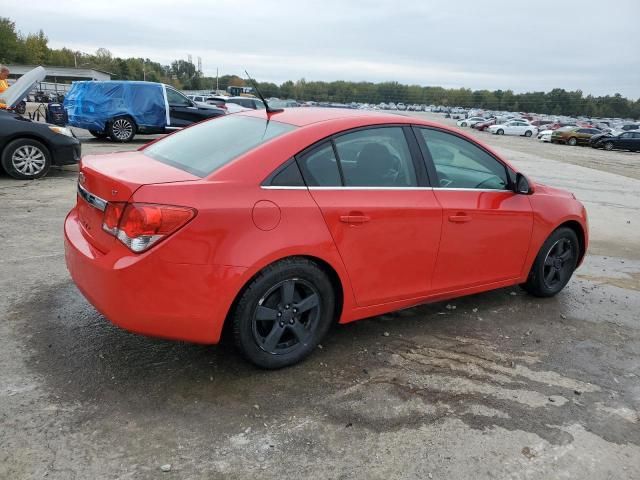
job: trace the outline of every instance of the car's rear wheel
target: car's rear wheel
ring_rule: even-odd
[[[51,155],[47,147],[39,141],[32,139],[16,139],[9,143],[5,148],[2,155],[1,163],[6,172],[11,176],[17,179],[24,180],[41,178],[47,174],[51,165]]]
[[[134,138],[136,131],[136,126],[132,119],[128,117],[120,117],[109,122],[107,130],[110,138],[116,142],[125,143],[130,141]]]
[[[525,137],[531,137],[532,135],[532,131],[528,130],[525,133]]]
[[[504,135],[504,130],[502,129],[498,129],[496,133],[499,135]]]
[[[577,139],[575,137],[571,137],[567,142],[568,145],[572,146],[576,146],[577,144]]]
[[[560,292],[566,285],[570,279],[577,265],[579,254],[579,243],[576,234],[571,228],[561,227],[552,233],[542,246],[532,266],[527,282],[521,285],[524,290],[538,297],[551,297]]]
[[[99,131],[95,130],[89,130],[90,134],[96,138],[101,139],[107,138],[107,136],[110,135],[106,132]]]
[[[604,149],[608,151],[609,151],[613,150],[614,144],[613,146],[613,142],[606,142],[604,145]]]
[[[313,261],[303,258],[293,258],[283,260],[266,268],[255,277],[243,292],[232,314],[233,329],[236,346],[249,361],[259,367],[267,369],[276,369],[295,364],[310,354],[326,334],[334,318],[335,294],[331,283],[325,272]]]

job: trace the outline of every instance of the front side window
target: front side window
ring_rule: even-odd
[[[384,127],[382,128],[370,128],[341,135],[335,139],[335,144],[346,186],[363,187],[417,187],[417,181],[415,169],[410,151],[403,131],[401,127]]]
[[[509,183],[505,166],[484,150],[468,141],[455,135],[436,130],[420,128],[419,131],[423,138],[434,164],[438,179],[438,183],[441,188],[486,189],[504,190],[508,189]]]
[[[166,88],[167,100],[169,105],[174,106],[187,106],[187,107],[192,105],[190,100],[185,96],[181,94],[175,90],[171,88]]]
[[[239,156],[260,145],[272,139],[295,129],[294,126],[276,121],[242,116],[236,114],[222,117],[196,125],[173,134],[151,145],[143,150],[144,154],[156,160],[176,167],[202,177],[206,176]]]

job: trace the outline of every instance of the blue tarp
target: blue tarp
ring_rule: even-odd
[[[69,125],[90,130],[104,131],[107,122],[117,116],[127,115],[131,116],[139,127],[146,127],[161,128],[166,126],[166,108],[163,87],[160,83],[132,81],[82,81],[74,82],[71,89],[65,96],[64,106],[68,113]]]

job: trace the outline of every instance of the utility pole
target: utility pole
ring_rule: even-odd
[[[216,71],[216,94],[218,93],[219,87],[218,69],[218,67],[217,66]]]

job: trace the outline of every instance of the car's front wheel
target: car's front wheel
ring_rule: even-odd
[[[525,137],[531,137],[532,135],[532,131],[528,130],[525,133]]]
[[[504,135],[504,130],[502,129],[498,129],[496,133],[499,135]]]
[[[552,297],[561,291],[569,281],[577,265],[580,249],[576,233],[571,229],[563,226],[554,231],[545,242],[541,248],[532,266],[527,282],[521,285],[523,289],[535,296],[542,297]]]
[[[3,167],[8,174],[16,179],[25,180],[41,178],[47,174],[51,165],[51,155],[47,147],[42,143],[33,139],[15,139],[7,145],[2,154],[1,162]]]
[[[614,144],[613,146],[613,142],[606,142],[604,145],[604,149],[608,151],[609,151],[613,150]]]
[[[136,126],[132,119],[128,117],[120,117],[122,118],[117,118],[109,122],[107,130],[110,138],[116,142],[125,143],[130,141],[134,138],[136,131]]]
[[[574,137],[572,137],[567,141],[568,145],[572,146],[576,146],[577,144],[577,139]]]
[[[292,365],[300,361],[310,354],[325,335],[334,319],[335,311],[335,294],[331,283],[326,273],[313,261],[303,258],[293,258],[283,260],[267,267],[254,278],[241,295],[232,315],[233,329],[236,346],[247,359],[258,367],[269,369],[276,369]]]

